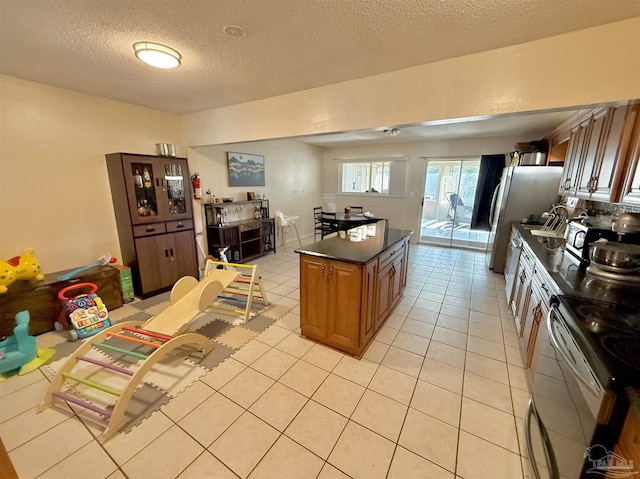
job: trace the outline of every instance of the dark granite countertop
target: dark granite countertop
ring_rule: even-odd
[[[626,305],[632,308],[640,309],[640,283],[605,279],[587,272],[587,265],[581,263],[568,252],[558,251],[557,247],[562,241],[535,236],[531,232],[531,230],[518,222],[511,223],[517,230],[564,295],[573,296]]]
[[[343,261],[350,263],[361,264],[366,264],[384,251],[404,238],[411,235],[412,231],[408,230],[389,228],[384,227],[384,231],[377,231],[375,236],[362,241],[355,242],[348,239],[343,239],[337,236],[304,246],[295,250],[296,253]]]

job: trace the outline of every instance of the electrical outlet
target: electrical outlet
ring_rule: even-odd
[[[573,208],[575,208],[576,207],[578,202],[578,198],[576,197],[569,197],[567,200],[567,206]]]

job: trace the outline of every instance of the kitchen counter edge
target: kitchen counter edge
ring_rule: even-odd
[[[377,248],[372,247],[375,243],[375,238],[370,238],[364,241],[354,242],[337,237],[330,238],[295,249],[296,253],[328,259],[337,260],[355,264],[366,264],[381,254],[394,245],[413,234],[412,230],[389,228],[385,232],[385,237],[382,245]]]

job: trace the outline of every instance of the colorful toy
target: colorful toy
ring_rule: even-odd
[[[205,277],[211,272],[217,269],[222,269],[234,271],[240,271],[238,277],[230,284],[223,291],[207,308],[220,311],[230,315],[238,315],[244,324],[250,320],[252,312],[252,303],[254,299],[261,301],[264,306],[269,304],[258,270],[258,265],[229,263],[226,255],[227,247],[217,249],[218,261],[214,256],[208,255],[206,259],[204,273]]]
[[[71,285],[64,288],[58,293],[58,297],[63,303],[68,315],[76,337],[72,333],[72,339],[85,338],[93,335],[111,326],[111,322],[108,318],[108,311],[101,299],[96,293],[98,287],[93,283],[84,282]],[[70,298],[65,295],[71,291],[83,289],[84,288],[89,288],[89,292]]]
[[[41,282],[44,278],[44,274],[41,273],[41,269],[40,262],[33,255],[34,249],[31,247],[26,248],[21,256],[12,258],[8,260],[8,263],[17,267],[17,279],[27,280],[34,279]]]
[[[6,293],[8,290],[8,286],[16,280],[17,272],[16,273],[17,268],[6,262],[0,259],[0,293]]]
[[[72,278],[78,274],[94,267],[99,266],[103,266],[110,263],[114,263],[118,260],[112,257],[110,253],[106,253],[106,254],[100,257],[97,262],[92,264],[80,267],[56,278],[60,281],[66,281]]]
[[[13,330],[14,335],[0,341],[0,375],[8,372],[18,371],[18,375],[23,375],[33,371],[46,362],[55,354],[55,350],[48,348],[37,348],[35,337],[29,335],[29,327],[30,317],[29,312],[25,310],[15,314],[16,325]],[[5,378],[0,376],[0,382],[3,382]]]
[[[212,341],[201,334],[186,331],[189,323],[211,303],[239,274],[234,271],[214,269],[200,283],[195,277],[184,277],[177,281],[170,295],[171,305],[141,325],[136,321],[122,322],[102,331],[89,341],[85,341],[69,358],[51,382],[38,411],[45,410],[56,398],[81,406],[106,418],[108,423],[103,435],[105,441],[125,425],[128,402],[145,375],[155,364],[172,351],[187,345],[194,345],[206,356],[214,347]],[[99,352],[109,353],[113,352],[130,357],[130,367],[122,367],[123,362],[113,359],[108,363],[110,356]],[[122,387],[111,385],[120,382]],[[106,375],[105,381],[97,379]]]
[[[44,279],[44,276],[41,272],[40,262],[33,255],[34,249],[29,247],[24,250],[23,255],[14,257],[5,262],[0,258],[0,294],[8,292],[8,286],[18,279],[26,280],[33,279],[40,281]]]

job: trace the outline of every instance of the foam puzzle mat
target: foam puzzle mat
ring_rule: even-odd
[[[161,407],[205,374],[218,365],[255,337],[289,312],[289,307],[272,303],[266,306],[254,303],[250,320],[245,324],[235,316],[228,316],[223,312],[212,309],[205,310],[190,322],[188,330],[204,335],[214,343],[214,350],[203,357],[185,350],[177,350],[154,365],[134,394],[127,408],[127,425],[122,429],[125,433]],[[109,313],[113,324],[123,321],[137,321],[144,322],[170,305],[168,292],[151,298],[130,303]],[[53,360],[40,368],[50,377],[54,376],[65,363],[68,356],[80,346],[80,342],[73,343],[54,339],[50,346],[57,350]],[[75,370],[82,376],[115,389],[123,389],[122,377],[107,373],[103,369],[89,364]],[[89,403],[108,409],[113,407],[113,403],[105,405],[105,396],[94,389],[80,384],[75,384],[73,393]],[[88,355],[98,360],[106,356],[123,367],[135,369],[140,361],[129,355],[93,349]],[[149,353],[149,347],[112,337],[106,340],[110,345],[145,354]]]

